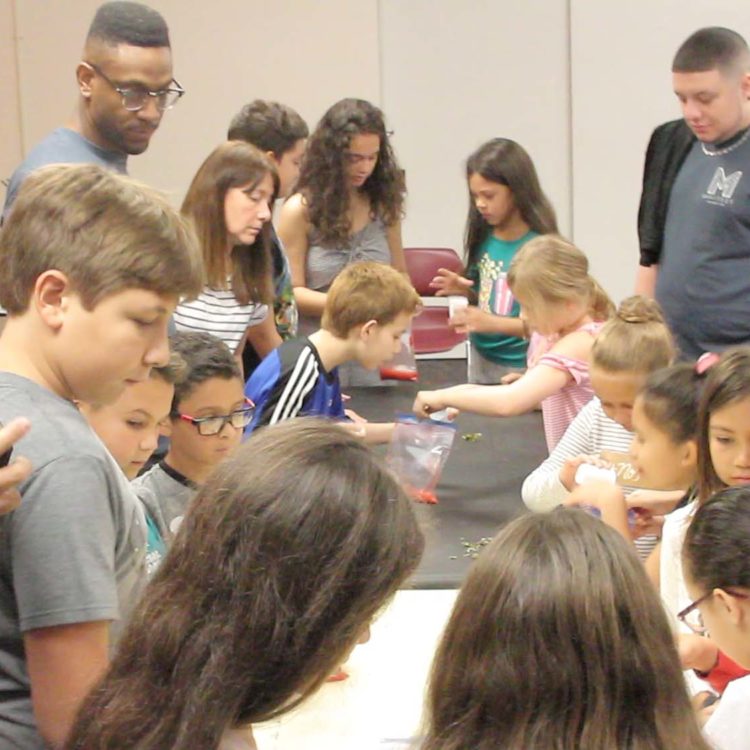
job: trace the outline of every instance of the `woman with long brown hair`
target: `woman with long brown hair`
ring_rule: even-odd
[[[310,137],[298,184],[298,192],[286,201],[280,213],[278,231],[289,258],[295,295],[300,313],[300,333],[306,335],[318,329],[328,288],[343,267],[357,260],[370,260],[389,264],[401,271],[406,271],[401,237],[404,191],[403,176],[391,147],[382,112],[368,101],[357,99],[343,99],[332,106],[325,114]],[[341,373],[343,385],[363,385],[380,383],[379,378],[359,368],[345,368]]]
[[[634,552],[617,532],[580,510],[559,509],[549,513],[524,516],[509,524],[482,553],[462,588],[436,656],[428,696],[427,734],[422,750],[709,750],[700,733],[685,688],[673,637],[658,598]]]
[[[177,307],[174,318],[178,330],[206,331],[222,339],[236,356],[241,356],[247,330],[250,326],[264,326],[266,337],[257,343],[263,356],[282,343],[275,329],[269,307],[273,300],[272,270],[270,256],[270,218],[279,183],[276,169],[268,157],[255,147],[245,142],[229,141],[217,147],[205,160],[194,177],[180,210],[193,221],[202,249],[207,284],[196,300],[183,300]]]
[[[194,499],[168,554],[153,579],[124,634],[109,671],[84,703],[67,745],[68,749],[209,750],[254,746],[249,725],[281,715],[311,696],[368,631],[369,623],[418,564],[424,543],[411,503],[382,463],[357,439],[335,425],[310,419],[292,420],[257,432],[213,474]]]

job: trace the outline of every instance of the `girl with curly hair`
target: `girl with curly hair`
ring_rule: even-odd
[[[295,295],[300,314],[300,333],[304,336],[318,329],[329,285],[344,267],[357,260],[370,260],[389,264],[401,271],[406,271],[401,237],[404,191],[403,177],[390,145],[382,112],[365,100],[345,99],[336,103],[326,112],[310,138],[296,193],[284,204],[279,219],[278,232],[289,258]],[[380,382],[377,374],[353,371],[342,375],[342,385],[372,384]]]

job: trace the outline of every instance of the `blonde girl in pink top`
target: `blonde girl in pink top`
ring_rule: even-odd
[[[529,241],[514,257],[508,275],[508,283],[521,308],[521,316],[532,335],[529,357],[529,369],[519,378],[510,383],[491,386],[461,385],[438,390],[418,392],[413,408],[416,413],[424,415],[449,407],[490,416],[508,416],[526,413],[541,403],[548,450],[552,450],[578,412],[593,396],[589,375],[590,352],[595,336],[615,310],[611,300],[589,272],[588,260],[583,252],[557,235],[544,235]]]

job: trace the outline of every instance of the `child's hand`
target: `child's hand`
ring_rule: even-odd
[[[714,693],[707,691],[701,691],[691,697],[690,701],[700,727],[703,727],[718,706],[719,702]]]
[[[644,536],[660,536],[664,523],[664,516],[654,515],[648,510],[641,507],[634,507],[635,516],[632,522],[631,530],[633,538],[638,538]]]
[[[502,377],[500,381],[501,384],[508,385],[520,379],[525,374],[522,372],[511,372]]]
[[[449,406],[443,402],[438,395],[440,391],[419,391],[413,404],[413,411],[420,416],[429,416],[432,412],[441,411]]]
[[[563,503],[568,506],[587,506],[596,508],[603,512],[610,508],[622,508],[623,513],[626,514],[625,498],[622,488],[607,482],[596,481],[576,486]]]
[[[610,464],[596,455],[580,455],[574,458],[566,460],[560,470],[559,474],[559,478],[564,487],[570,492],[577,486],[575,478],[578,468],[583,464],[588,464],[603,468],[609,468]]]
[[[628,497],[627,501],[630,508],[638,508],[646,510],[653,516],[662,516],[672,511],[677,503],[684,494],[682,491],[663,491],[643,489],[632,492]]]
[[[443,296],[458,295],[467,296],[469,291],[474,284],[471,280],[447,269],[441,268],[437,270],[437,274],[430,283],[431,287],[437,289],[436,296]]]
[[[344,412],[347,417],[353,422],[362,424],[368,422],[368,420],[360,415],[352,409],[345,409]]]
[[[718,661],[719,653],[717,645],[707,637],[692,633],[678,633],[677,638],[678,652],[683,669],[691,669],[706,673],[712,670]]]
[[[16,486],[27,479],[32,469],[30,462],[24,457],[12,457],[11,462],[8,466],[0,469],[0,514],[4,514],[13,510],[20,504],[21,498]],[[10,422],[0,430],[0,456],[8,450],[30,430],[29,420],[22,418],[17,418]]]

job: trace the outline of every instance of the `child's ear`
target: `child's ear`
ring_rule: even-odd
[[[721,588],[716,588],[713,592],[713,597],[716,601],[716,603],[720,610],[729,620],[733,626],[738,627],[743,626],[748,627],[748,614],[745,610],[743,603],[739,598]]]
[[[688,439],[683,445],[683,449],[680,461],[682,467],[687,468],[691,468],[697,466],[698,456],[698,450],[697,441],[694,439]]]
[[[37,279],[32,293],[33,297],[32,301],[44,323],[51,328],[55,330],[59,329],[62,325],[65,313],[69,306],[71,291],[70,282],[65,274],[56,270],[49,270],[42,273]]]
[[[371,335],[377,330],[378,324],[376,320],[368,320],[360,329],[360,338],[367,339]]]

